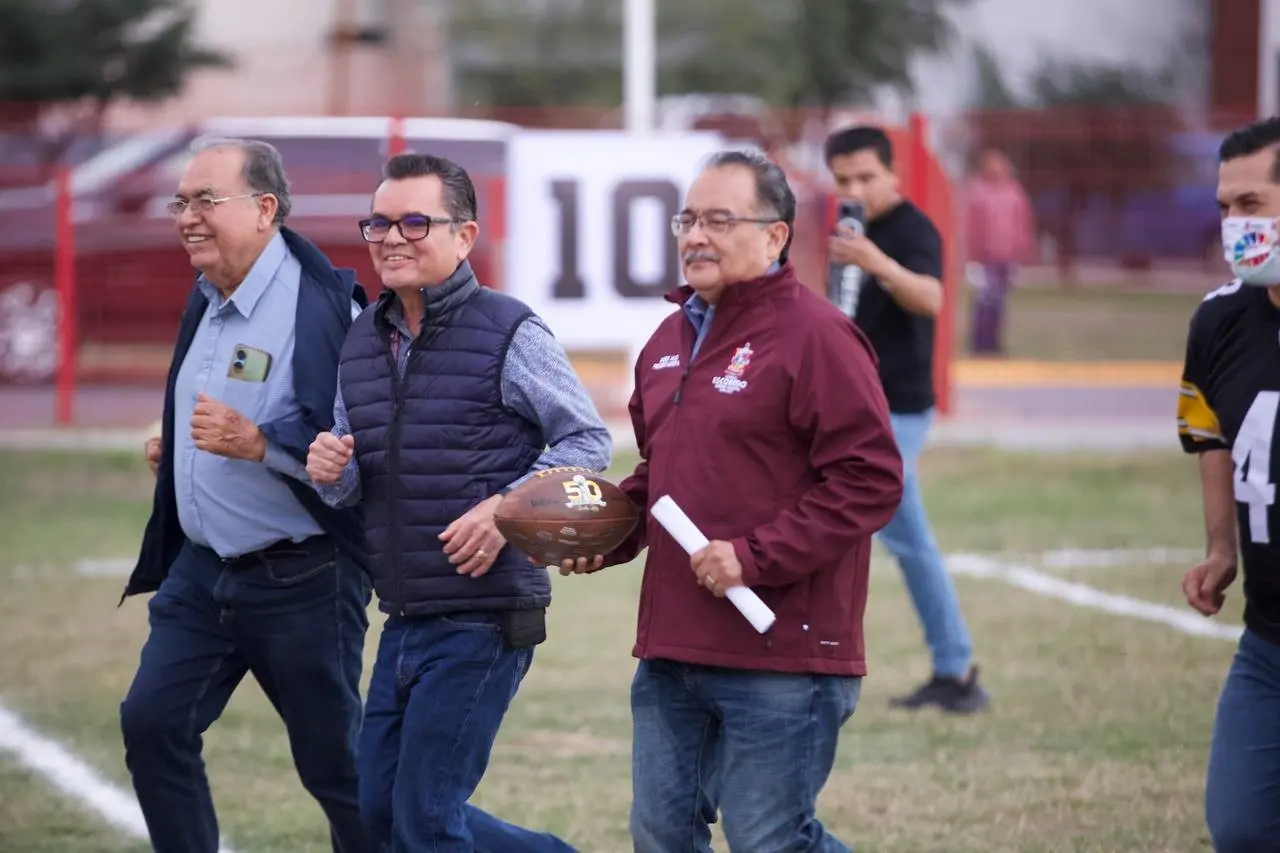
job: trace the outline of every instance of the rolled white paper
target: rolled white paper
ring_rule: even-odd
[[[653,516],[690,556],[710,544],[707,538],[668,494],[656,500],[650,511]],[[776,620],[775,613],[748,587],[739,585],[725,589],[725,596],[753,626],[761,634],[766,633]]]

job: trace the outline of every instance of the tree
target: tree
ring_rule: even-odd
[[[99,133],[106,108],[116,99],[161,100],[179,93],[186,75],[197,68],[229,66],[228,56],[193,44],[195,0],[0,0],[0,123],[8,129],[30,132],[39,138],[45,167],[59,160],[78,132]],[[51,131],[54,116],[62,127]]]
[[[1093,64],[1048,58],[1041,63],[1032,78],[1032,88],[1036,102],[1043,107],[1067,106],[1126,107],[1172,103],[1174,97],[1172,65],[1156,70],[1117,64]]]
[[[1019,100],[1009,88],[997,58],[987,45],[978,44],[973,47],[975,75],[974,87],[976,91],[972,106],[978,109],[1011,109],[1021,107]]]
[[[490,0],[445,0],[443,17],[449,30],[450,60],[454,65],[458,102],[513,107],[611,105],[621,88],[620,54],[621,12],[618,1],[588,0],[580,4],[551,0],[540,11],[532,4]]]
[[[868,97],[878,85],[911,88],[910,61],[916,54],[943,49],[954,32],[945,12],[971,0],[656,0],[660,94],[700,93],[756,95],[776,106],[828,106]],[[537,5],[487,0],[450,0],[447,12],[462,98],[503,106],[565,106],[588,103],[613,107],[621,102],[622,4],[617,0],[547,0]]]

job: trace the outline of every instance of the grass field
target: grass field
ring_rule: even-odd
[[[1188,323],[1204,294],[1094,287],[1071,290],[1039,287],[1015,289],[1010,297],[1005,325],[1005,344],[1010,358],[1057,361],[1140,360],[1182,360]],[[960,293],[955,330],[955,352],[961,356],[969,354],[969,318],[971,293],[966,286]]]
[[[1209,850],[1201,816],[1202,777],[1215,699],[1234,644],[1076,606],[990,581],[957,578],[984,675],[995,697],[991,713],[967,719],[889,711],[886,699],[926,675],[928,664],[917,625],[892,564],[878,563],[866,624],[871,669],[859,709],[843,733],[838,766],[819,803],[822,819],[858,850],[885,853],[1080,853],[1186,853]],[[5,589],[0,605],[0,702],[73,750],[117,784],[128,787],[116,717],[145,631],[145,602],[135,599],[116,609],[122,579],[78,575],[71,567],[80,558],[132,556],[149,502],[149,476],[139,458],[0,454],[0,573]],[[556,579],[551,632],[508,718],[477,801],[511,820],[559,832],[586,853],[629,850],[626,822],[630,799],[628,693],[638,568],[619,567],[589,578]],[[1201,528],[1193,461],[1172,455],[1098,458],[933,450],[923,462],[928,499],[940,542],[947,552],[1013,553],[1046,571],[1102,590],[1177,606],[1182,563],[1059,568],[1036,556],[1052,549],[1198,548]],[[328,850],[319,811],[296,784],[282,728],[255,684],[247,681],[205,743],[224,833],[238,853],[301,853]],[[8,853],[143,851],[146,845],[113,833],[91,814],[0,754],[0,849]],[[1239,592],[1233,592],[1223,622],[1239,623]]]

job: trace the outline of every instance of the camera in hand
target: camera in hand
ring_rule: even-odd
[[[859,202],[847,199],[839,201],[837,216],[837,226],[847,226],[860,234],[865,233],[865,225],[866,219],[864,206]]]
[[[845,265],[839,268],[839,274],[831,284],[830,298],[850,319],[855,316],[863,278],[863,272],[859,267],[852,265]],[[840,201],[837,210],[837,231],[842,225],[852,230],[860,236],[866,233],[866,215],[864,206],[856,201],[845,199]]]

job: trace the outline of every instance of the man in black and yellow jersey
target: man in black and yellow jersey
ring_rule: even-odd
[[[1280,448],[1276,447],[1277,416],[1280,411],[1280,243],[1277,239],[1277,219],[1280,215],[1280,118],[1270,118],[1233,131],[1220,145],[1218,190],[1224,252],[1236,279],[1206,296],[1191,320],[1178,407],[1178,429],[1183,449],[1198,456],[1207,538],[1206,559],[1185,575],[1181,586],[1189,604],[1207,617],[1218,614],[1241,561],[1244,573],[1245,628],[1219,700],[1209,756],[1205,803],[1207,820],[1216,853],[1280,853],[1280,509],[1276,484],[1280,479]]]

